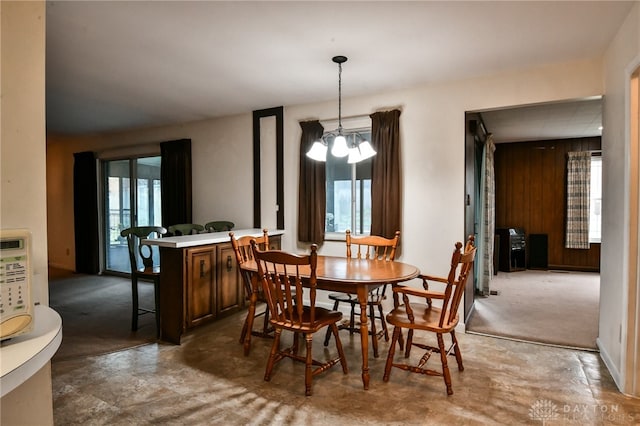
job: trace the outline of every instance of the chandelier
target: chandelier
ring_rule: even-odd
[[[334,56],[331,61],[338,64],[338,127],[336,131],[327,132],[318,140],[314,142],[312,146],[306,154],[310,158],[317,161],[325,162],[328,149],[329,141],[333,138],[333,145],[331,149],[331,154],[336,157],[342,158],[348,156],[347,163],[357,163],[372,157],[377,154],[370,144],[360,133],[352,133],[349,145],[343,133],[341,118],[341,84],[342,64],[347,61],[347,57],[343,56]]]

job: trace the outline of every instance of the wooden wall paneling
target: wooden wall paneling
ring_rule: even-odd
[[[530,209],[535,210],[530,216],[527,234],[540,233],[544,228],[543,221],[545,216],[539,213],[544,205],[543,180],[543,156],[544,148],[534,145],[530,147],[530,156],[529,154],[530,163],[529,174],[530,172],[529,181]]]
[[[522,226],[521,221],[521,216],[523,200],[523,193],[524,181],[522,165],[522,155],[517,148],[516,150],[510,153],[510,162],[512,166],[509,171],[510,173],[510,178],[512,185],[510,196],[513,204],[516,208],[510,209],[510,227],[518,227]]]
[[[524,228],[525,233],[529,231],[526,229],[529,207],[528,198],[530,185],[527,181],[528,173],[528,150],[525,149],[523,145],[520,145],[512,155],[512,159],[515,169],[513,174],[514,178],[515,188],[514,200],[516,203],[517,208],[513,209],[514,213],[513,218],[514,220],[513,227]]]
[[[506,197],[506,186],[504,183],[504,167],[500,167],[504,162],[504,152],[502,144],[497,144],[494,159],[494,166],[495,168],[494,172],[496,181],[495,184],[496,197],[495,204],[495,219],[496,221],[495,226],[496,228],[504,226],[504,218],[505,210],[504,201]]]
[[[600,137],[559,140],[510,143],[497,145],[496,154],[496,227],[523,227],[527,235],[533,233],[548,234],[548,251],[550,268],[585,270],[599,270],[599,262],[600,246],[595,244],[588,250],[564,249],[564,236],[566,201],[566,156],[569,151],[600,149]]]
[[[566,175],[566,155],[564,145],[560,143],[556,144],[554,140],[553,145],[549,145],[549,149],[552,151],[548,160],[548,168],[552,171],[551,176],[553,180],[549,183],[549,198],[552,200],[553,208],[549,210],[548,240],[549,248],[549,265],[560,265],[562,259],[564,243],[564,234],[566,202],[566,189],[565,185]]]
[[[546,193],[545,202],[542,212],[544,219],[544,232],[548,237],[548,259],[549,265],[553,264],[562,254],[560,249],[563,239],[561,233],[562,233],[564,218],[564,177],[563,170],[564,168],[562,148],[556,145],[556,141],[544,141],[545,152],[544,165],[545,172],[542,178]]]
[[[521,188],[522,194],[522,204],[520,212],[521,216],[520,225],[524,229],[527,234],[530,233],[532,213],[531,209],[536,207],[531,201],[532,197],[531,191],[532,185],[531,160],[531,146],[523,146],[521,151],[519,157],[523,159],[521,166],[522,170],[522,184]]]

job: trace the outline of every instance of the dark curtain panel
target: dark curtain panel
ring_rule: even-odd
[[[390,238],[394,236],[395,231],[400,230],[401,220],[401,163],[400,152],[399,109],[385,112],[377,112],[370,115],[372,122],[371,142],[373,149],[377,151],[377,155],[373,157],[372,164],[372,217],[371,234]]]
[[[166,142],[160,144],[161,150],[161,202],[162,224],[165,227],[177,224],[188,223],[192,223],[192,176],[191,143],[190,139],[179,140]]]
[[[324,130],[319,121],[300,122],[302,130],[300,149],[299,207],[298,218],[298,240],[304,242],[322,244],[324,240],[326,204],[326,164],[309,158],[305,155],[314,142],[322,137]]]
[[[97,195],[98,191],[96,157],[93,152],[74,153],[74,220],[76,272],[80,273],[93,274],[99,273],[99,236],[98,213],[98,200]]]

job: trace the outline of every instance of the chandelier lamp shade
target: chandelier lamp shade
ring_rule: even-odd
[[[376,152],[368,141],[363,136],[358,133],[349,133],[351,143],[348,143],[347,138],[343,134],[343,130],[341,118],[342,113],[341,90],[341,86],[342,64],[347,61],[347,57],[343,56],[334,56],[331,61],[338,64],[338,127],[335,131],[325,133],[320,140],[315,141],[312,146],[306,154],[310,158],[314,160],[324,162],[326,161],[329,142],[332,139],[333,144],[331,150],[331,154],[335,157],[341,158],[346,157],[349,164],[356,163],[365,160],[374,156]]]

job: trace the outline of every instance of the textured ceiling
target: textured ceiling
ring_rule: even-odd
[[[343,72],[343,99],[442,81],[460,79],[555,63],[600,58],[634,3],[602,1],[510,2],[462,1],[352,2],[304,1],[300,2],[144,1],[47,1],[46,26],[47,131],[53,133],[72,134],[117,131],[206,119],[281,105],[290,105],[333,100],[336,96],[336,67],[330,57],[339,54],[349,56]]]
[[[601,136],[602,132],[602,102],[601,98],[585,100],[526,106],[481,112],[482,118],[488,132],[492,132],[495,143],[514,142],[582,137]]]

